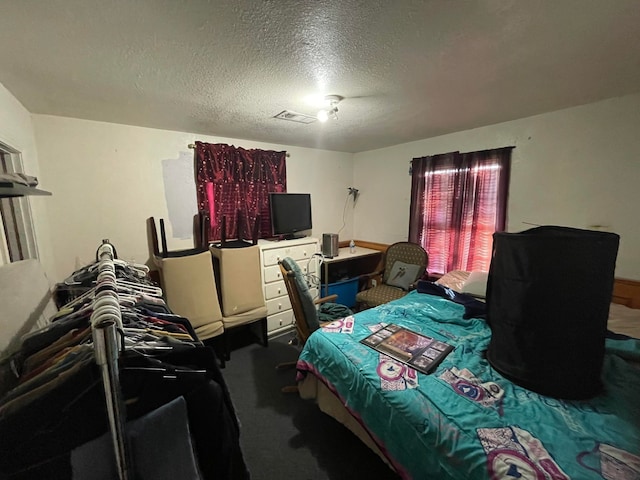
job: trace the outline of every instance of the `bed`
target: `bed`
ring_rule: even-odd
[[[464,306],[440,297],[414,291],[399,300],[356,314],[351,322],[339,322],[314,332],[304,346],[297,364],[300,396],[316,401],[322,410],[347,426],[381,457],[401,478],[504,479],[640,478],[640,342],[637,338],[640,311],[612,305],[612,321],[618,333],[634,333],[636,338],[618,334],[607,339],[603,375],[605,393],[587,401],[564,401],[536,394],[507,380],[494,370],[483,356],[492,334],[484,320],[477,318],[464,319]],[[431,374],[423,374],[382,354],[360,342],[385,324],[395,324],[455,346]]]

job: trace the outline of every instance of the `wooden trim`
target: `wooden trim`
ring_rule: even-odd
[[[386,244],[366,241],[358,240],[354,240],[355,245],[360,247],[378,250],[385,253],[390,244]],[[350,240],[339,241],[339,248],[349,247]]]
[[[355,244],[360,247],[372,249],[381,251],[382,252],[386,252],[386,251],[389,246],[389,244],[378,243],[366,241],[359,240],[355,240]]]
[[[634,309],[640,309],[640,281],[626,279],[616,278],[614,282],[612,301],[614,303],[621,304]]]

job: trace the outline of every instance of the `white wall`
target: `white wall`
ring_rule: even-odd
[[[354,184],[360,191],[360,198],[355,209],[354,234],[356,238],[387,243],[408,239],[410,188],[409,163],[412,158],[458,150],[462,152],[514,145],[508,208],[508,231],[516,232],[532,227],[524,223],[561,225],[582,228],[602,227],[621,236],[616,272],[618,277],[640,280],[640,216],[637,209],[640,204],[640,95],[631,95],[500,124],[409,143],[378,150],[359,153],[354,156]]]
[[[197,140],[213,143],[225,143],[247,148],[259,148],[290,152],[287,162],[287,188],[289,192],[310,192],[312,197],[313,235],[319,236],[324,232],[335,232],[340,228],[347,188],[352,185],[353,154],[342,153],[224,138],[35,114],[33,119],[40,156],[41,177],[53,195],[50,199],[51,237],[55,259],[54,271],[57,280],[63,279],[75,269],[94,260],[96,250],[103,238],[108,238],[116,247],[120,258],[143,263],[149,261],[145,222],[148,217],[164,218],[167,223],[168,246],[170,250],[193,247],[193,241],[190,235],[185,238],[174,238],[172,220],[178,211],[188,216],[197,212],[193,177],[193,151],[186,146]],[[342,233],[351,235],[352,226],[350,221]],[[181,222],[179,231],[186,230]]]
[[[637,187],[640,170],[640,94],[624,97],[532,117],[354,155],[249,141],[40,115],[32,116],[39,153],[39,171],[28,113],[4,89],[0,93],[0,116],[0,139],[24,152],[27,171],[39,175],[42,187],[54,193],[52,197],[38,198],[31,203],[34,208],[44,204],[51,219],[51,251],[55,253],[55,267],[46,269],[59,280],[77,267],[91,261],[102,237],[113,240],[122,258],[144,262],[148,259],[145,220],[150,216],[169,220],[171,203],[175,208],[176,196],[167,204],[166,194],[184,187],[186,193],[178,208],[195,210],[195,194],[187,192],[193,152],[185,146],[197,140],[256,148],[286,150],[292,154],[287,161],[289,191],[312,193],[315,236],[341,230],[344,210],[347,224],[340,233],[340,239],[354,238],[389,243],[407,239],[410,189],[409,163],[412,158],[455,150],[468,151],[514,145],[508,216],[508,231],[519,231],[530,227],[524,223],[567,225],[586,229],[599,224],[622,236],[616,276],[640,280],[640,221],[635,208],[640,202],[640,191]],[[162,161],[190,170],[165,182]],[[169,249],[189,248],[193,240],[173,238],[172,224],[168,221]],[[355,209],[346,196],[349,185],[361,190]],[[9,108],[19,113],[17,122],[6,113]],[[356,214],[352,230],[351,212]],[[41,248],[43,235],[38,232]]]
[[[41,175],[31,115],[23,106],[4,86],[0,83],[0,141],[21,153],[24,170],[26,174],[38,177],[40,183],[38,188],[48,191],[49,187]],[[51,197],[43,196],[28,197],[32,214],[40,262],[47,273],[51,273],[53,266],[53,251],[49,242],[48,201]]]

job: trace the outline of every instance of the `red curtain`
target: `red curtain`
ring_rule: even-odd
[[[267,151],[256,149],[249,150],[224,144],[210,144],[196,141],[195,156],[195,165],[198,209],[201,214],[205,214],[210,220],[209,239],[213,241],[220,240],[223,217],[226,222],[226,237],[230,239],[237,238],[251,238],[251,233],[257,216],[260,215],[259,238],[271,237],[271,222],[269,208],[268,192],[286,192],[286,152]],[[242,224],[238,233],[238,217]]]
[[[429,255],[429,271],[433,273],[445,273],[452,270],[475,270],[488,271],[491,258],[493,232],[505,230],[511,153],[512,147],[468,153],[455,152],[412,159],[412,181],[409,240],[423,246]]]

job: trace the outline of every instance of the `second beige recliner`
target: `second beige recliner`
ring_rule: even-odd
[[[189,255],[161,258],[156,258],[156,263],[159,267],[161,272],[163,288],[168,306],[175,313],[189,319],[199,339],[204,341],[223,334],[224,330],[223,316],[216,293],[217,291],[210,251],[206,251]]]
[[[260,262],[260,251],[257,245],[223,248],[211,245],[210,250],[214,260],[214,269],[216,276],[216,283],[222,311],[222,321],[225,332],[225,346],[228,360],[230,353],[229,334],[234,328],[244,325],[255,324],[260,327],[259,335],[262,345],[268,346],[267,327],[267,309],[262,286]]]

